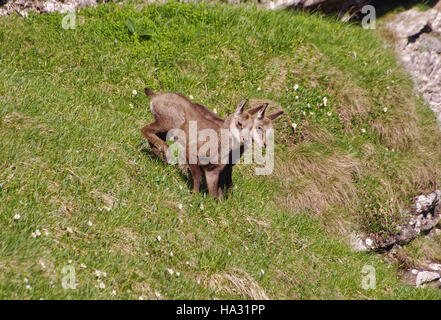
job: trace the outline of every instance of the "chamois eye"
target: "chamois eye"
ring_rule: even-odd
[[[242,124],[239,120],[237,123],[238,128],[242,128]]]
[[[260,125],[258,128],[259,131],[262,131],[262,127]]]

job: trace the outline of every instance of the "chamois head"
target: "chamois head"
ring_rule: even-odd
[[[266,138],[268,130],[273,130],[273,121],[285,112],[282,110],[277,111],[265,117],[265,112],[268,106],[268,103],[264,103],[264,104],[258,107],[248,110],[249,114],[253,114],[257,112],[257,114],[253,122],[253,127],[251,133],[252,138],[257,144],[260,147],[266,148]]]
[[[251,132],[253,125],[253,118],[248,112],[244,110],[245,105],[248,100],[244,98],[239,104],[236,109],[236,110],[233,114],[229,116],[225,122],[227,125],[232,137],[233,137],[234,143],[239,143],[242,147],[242,145],[247,144],[251,142]]]

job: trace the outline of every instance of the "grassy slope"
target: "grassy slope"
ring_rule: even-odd
[[[397,278],[397,266],[384,263],[375,255],[351,252],[340,236],[352,229],[381,232],[393,229],[413,195],[434,189],[439,182],[440,134],[430,113],[412,94],[411,83],[395,62],[391,53],[373,32],[314,15],[266,12],[254,8],[174,4],[159,6],[109,4],[79,11],[85,24],[74,30],[62,30],[60,14],[32,15],[26,20],[15,16],[0,19],[0,298],[210,298],[441,298],[439,291],[404,287]],[[271,100],[273,107],[282,106],[288,113],[278,124],[275,174],[268,177],[255,177],[251,166],[237,166],[233,176],[238,187],[229,199],[220,204],[209,198],[191,196],[187,182],[173,166],[165,167],[142,149],[139,128],[152,119],[145,95],[132,96],[131,91],[147,85],[159,91],[179,91],[212,108],[216,107],[222,117],[228,114],[243,97]],[[128,16],[154,33],[149,42],[128,36],[125,25]],[[365,264],[376,267],[377,290],[361,289],[361,270]],[[72,265],[76,271],[78,289],[65,291],[61,286],[63,266]],[[98,288],[94,270],[106,271],[105,288]],[[293,122],[300,124],[295,135],[289,130]],[[32,238],[37,228],[43,235]],[[324,95],[329,99],[326,107],[322,103]],[[165,268],[181,272],[170,275]]]

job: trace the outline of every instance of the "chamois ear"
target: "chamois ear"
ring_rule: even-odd
[[[256,118],[260,120],[262,120],[264,118],[266,109],[267,109],[268,105],[266,102],[265,104],[261,106],[261,108],[257,114]]]
[[[238,106],[235,112],[235,115],[239,115],[243,113],[245,104],[249,101],[246,99],[245,99],[241,101]]]
[[[267,107],[268,103],[265,103],[257,107],[252,108],[246,111],[251,115],[254,115],[256,113],[263,107],[266,105]]]
[[[273,120],[282,115],[285,112],[282,110],[278,110],[280,111],[276,111],[276,112],[271,114],[267,116],[269,119]]]

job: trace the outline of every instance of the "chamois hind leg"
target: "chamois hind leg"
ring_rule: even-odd
[[[154,122],[154,123],[149,124],[141,128],[141,131],[143,134],[147,139],[148,140],[151,147],[151,151],[157,156],[162,159],[165,164],[167,161],[166,154],[168,149],[168,145],[165,142],[165,141],[158,137],[158,133],[162,135],[163,130],[161,128],[158,123]]]

